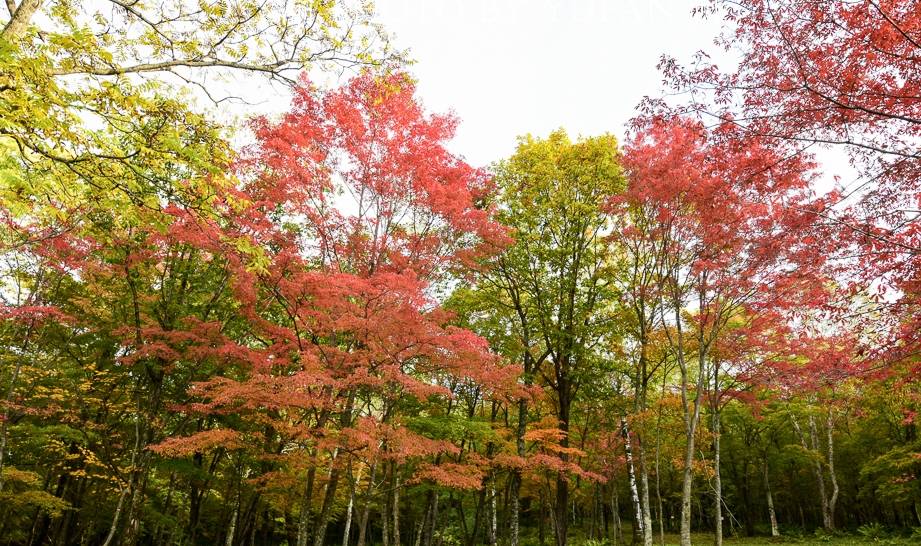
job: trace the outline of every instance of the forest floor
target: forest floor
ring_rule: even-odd
[[[766,546],[779,545],[824,546],[904,546],[921,544],[921,538],[904,536],[882,536],[874,538],[857,535],[831,536],[791,536],[773,538],[765,536],[761,537],[725,537],[724,542],[725,546]],[[692,535],[692,545],[709,546],[713,544],[713,535],[702,533]],[[589,541],[576,539],[569,542],[577,546],[615,546],[612,541]],[[665,534],[664,546],[677,546],[680,542],[677,534]],[[527,537],[522,543],[529,546],[539,544],[536,540],[532,542]],[[660,543],[657,536],[654,545],[659,546]],[[625,543],[619,543],[625,546],[630,546],[629,540]]]

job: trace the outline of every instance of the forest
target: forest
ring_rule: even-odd
[[[574,546],[808,543],[908,544],[921,542],[921,11],[918,0],[701,0],[695,17],[722,22],[713,46],[738,60],[731,68],[717,66],[707,52],[673,52],[658,63],[664,89],[639,103],[624,135],[569,136],[565,130],[519,137],[514,153],[484,166],[472,165],[449,146],[461,119],[423,106],[409,53],[398,47],[367,1],[338,0],[5,0],[0,26],[0,545]],[[225,76],[263,82],[291,100],[282,114],[248,113],[245,124],[228,121]],[[830,150],[843,155],[856,177],[831,179],[820,158]],[[314,83],[339,72],[338,85]]]

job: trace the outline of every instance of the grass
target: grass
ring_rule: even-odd
[[[910,536],[889,535],[870,537],[857,534],[847,535],[825,535],[820,533],[816,535],[788,535],[775,538],[769,537],[726,537],[723,542],[727,546],[777,546],[785,544],[807,546],[905,546],[921,544],[921,536],[916,535]],[[709,546],[713,545],[713,534],[692,534],[692,545]],[[571,542],[574,546],[614,546],[612,542],[588,541],[575,540]],[[665,546],[677,546],[679,542],[679,535],[665,534]],[[653,544],[659,546],[658,535]],[[631,546],[628,539],[624,546]]]

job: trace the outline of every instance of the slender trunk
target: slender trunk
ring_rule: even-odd
[[[619,543],[623,543],[622,527],[622,523],[620,518],[619,497],[616,486],[612,486],[612,490],[611,494],[612,498],[612,516],[614,531],[614,541],[615,546]]]
[[[813,463],[813,472],[816,479],[823,522],[823,527],[827,530],[833,529],[833,523],[829,515],[829,503],[824,476],[823,465],[819,459],[820,455],[817,433],[814,416],[809,416],[811,449],[807,441],[806,437],[796,417],[791,415],[791,421],[800,440],[802,448],[807,452],[812,452],[817,455]]]
[[[359,533],[357,541],[357,546],[365,546],[367,529],[373,497],[373,493],[374,481],[376,477],[377,462],[373,461],[370,468],[369,481],[364,496],[365,502],[359,525]]]
[[[511,505],[509,519],[510,546],[519,546],[520,496],[520,491],[522,476],[520,469],[514,469],[510,489]],[[516,431],[516,452],[519,457],[524,458],[526,454],[524,437],[526,432],[528,413],[528,402],[525,397],[518,400],[518,421]],[[524,378],[525,386],[530,385],[530,354],[526,353],[524,359],[525,371]]]
[[[819,489],[823,522],[823,527],[827,530],[834,530],[833,518],[831,516],[830,505],[825,482],[823,465],[817,456],[814,462],[814,471]],[[812,450],[818,455],[820,451],[817,428],[814,416],[810,415],[809,420]]]
[[[636,475],[635,475],[631,441],[627,423],[625,418],[621,417],[621,433],[625,443],[625,451],[628,471],[629,485],[634,508],[634,514],[635,530],[638,531],[640,536],[644,536],[643,527],[644,521],[640,498],[638,493]],[[637,538],[635,534],[634,543]]]
[[[309,541],[310,521],[310,515],[312,504],[312,493],[313,493],[316,470],[315,462],[311,462],[311,466],[308,470],[300,505],[300,510],[298,524],[297,546],[307,546]],[[312,454],[307,455],[312,458]]]
[[[714,546],[722,546],[723,542],[722,511],[722,495],[720,465],[720,411],[717,402],[713,410],[713,432],[714,438],[713,442],[714,456],[714,475],[713,479],[714,487],[714,525],[715,529]]]
[[[644,546],[652,546],[653,536],[649,489],[648,468],[646,463],[645,446],[642,431],[634,431],[636,456],[638,465],[639,490],[642,521],[640,527]],[[634,382],[634,409],[637,414],[645,413],[646,408],[648,364],[647,356],[648,352],[648,341],[646,325],[647,314],[643,310],[639,315],[640,323],[640,349],[639,364]]]
[[[643,444],[641,436],[637,434],[637,455],[639,472],[640,500],[640,504],[642,512],[642,534],[644,546],[653,546],[653,531],[650,502],[648,472]]]
[[[777,537],[780,535],[777,522],[770,485],[768,464],[767,459],[767,454],[765,453],[764,457],[763,472],[764,484],[766,492],[766,498],[768,509],[771,528],[771,533],[772,537]]]
[[[699,379],[697,392],[694,399],[692,409],[685,405],[686,445],[683,464],[680,542],[681,546],[691,546],[691,531],[693,472],[693,464],[695,453],[695,439],[700,416],[700,402],[702,386]],[[682,386],[682,399],[687,400],[687,384],[685,379]]]
[[[122,490],[120,495],[109,531],[103,544],[103,546],[110,546],[115,535],[120,517],[123,509],[124,501],[127,495],[128,489],[126,488]]]
[[[495,476],[494,473],[490,480],[488,508],[489,514],[488,544],[491,546],[495,546],[497,543],[498,530],[497,521],[497,503],[495,483]]]
[[[308,456],[310,467],[308,468],[304,490],[302,495],[298,523],[297,546],[307,546],[310,540],[311,515],[314,485],[316,477],[317,464],[316,457],[319,453],[315,447],[308,450]],[[325,409],[318,418],[316,424],[316,429],[320,430],[324,429],[331,414],[329,410]],[[328,387],[325,394],[329,394]]]
[[[232,512],[225,542],[225,546],[233,546],[237,524],[237,520],[239,516],[239,511],[241,499],[241,491],[238,489]]]
[[[144,492],[146,488],[146,481],[150,466],[146,463],[148,458],[143,455],[141,457],[142,462],[141,467],[137,472],[134,481],[134,486],[132,490],[128,507],[128,522],[125,531],[120,540],[120,543],[129,546],[136,544],[140,537],[140,531],[141,507],[143,503]]]
[[[342,546],[348,546],[352,519],[354,507],[355,492],[356,486],[356,482],[360,482],[361,476],[361,468],[358,470],[357,479],[350,482],[349,500],[347,505],[345,525],[344,528]],[[350,462],[350,468],[351,466],[351,460]]]
[[[338,455],[338,447],[333,452],[330,461],[330,466],[327,478],[327,483],[322,506],[316,524],[316,530],[314,536],[314,546],[323,546],[325,542],[326,529],[329,521],[329,518],[338,485],[339,469],[336,465],[336,459]]]
[[[130,466],[132,470],[125,488],[122,489],[108,534],[102,546],[110,546],[114,538],[119,525],[124,506],[124,502],[130,492],[132,501],[135,497],[136,481],[136,474],[133,468],[140,454],[141,442],[141,438],[140,425],[137,420],[136,415],[135,426],[135,444],[132,453]]]
[[[520,501],[519,497],[520,493],[521,477],[521,470],[515,469],[512,474],[509,495],[510,499],[509,518],[509,542],[510,546],[519,546],[519,523]]]
[[[657,411],[656,440],[655,447],[655,472],[656,476],[655,480],[656,496],[658,509],[659,539],[660,546],[665,546],[664,531],[664,514],[660,480],[661,437],[662,409],[658,406]],[[663,371],[662,392],[662,398],[664,399],[666,392],[666,387],[667,373]]]
[[[417,521],[415,528],[415,539],[412,546],[422,546],[422,537],[424,529],[425,523],[425,517],[421,520]]]
[[[429,500],[426,512],[425,522],[423,528],[423,546],[432,546],[433,542],[435,529],[437,524],[438,514],[438,503],[439,499],[437,491],[433,489],[429,493]]]
[[[680,526],[680,546],[691,546],[692,489],[693,485],[693,463],[695,455],[695,444],[697,428],[700,417],[701,396],[705,386],[707,347],[704,341],[704,334],[703,327],[698,327],[698,341],[697,356],[698,363],[694,397],[692,405],[688,404],[689,378],[687,363],[685,359],[683,326],[680,306],[675,305],[676,332],[678,343],[677,358],[681,373],[681,395],[686,436],[686,446],[683,463],[681,517]],[[701,290],[699,298],[703,302],[703,290]]]
[[[340,468],[336,463],[338,455],[338,448],[334,448],[331,457],[326,489],[323,501],[316,525],[316,530],[314,536],[314,546],[322,546],[325,544],[325,536],[337,490],[339,479],[341,472]],[[354,394],[350,392],[348,393],[346,405],[340,416],[339,423],[340,427],[344,429],[351,424],[354,400]]]
[[[829,407],[827,415],[826,425],[827,433],[827,458],[829,477],[832,487],[832,494],[828,503],[828,520],[831,530],[835,528],[834,516],[839,492],[839,487],[836,476],[835,470],[834,443],[833,434],[834,424],[833,409]]]
[[[561,469],[557,474],[556,486],[555,513],[554,517],[556,542],[557,546],[566,546],[568,538],[569,508],[569,485],[567,472]],[[569,455],[565,450],[569,448],[569,414],[571,402],[569,378],[565,376],[568,372],[564,371],[558,376],[559,396],[559,424],[562,434],[560,445],[564,450],[559,456],[565,466],[569,461]],[[569,367],[564,358],[561,366],[564,370]]]
[[[393,476],[392,485],[392,506],[393,528],[393,546],[401,546],[399,515],[399,500],[400,480],[396,462],[392,462],[392,469]]]
[[[723,518],[722,509],[722,489],[720,463],[721,434],[719,376],[719,363],[714,363],[714,369],[712,401],[711,407],[714,461],[714,475],[713,479],[714,497],[714,546],[722,546],[723,542],[723,529],[722,522]]]
[[[384,498],[382,500],[380,513],[381,517],[382,537],[382,542],[383,546],[389,546],[390,542],[390,532],[389,528],[390,522],[390,505],[392,496],[385,491],[383,494]],[[387,471],[385,470],[385,476]]]
[[[141,510],[146,492],[147,481],[149,477],[151,453],[145,449],[154,442],[157,432],[155,428],[158,418],[162,401],[165,361],[159,358],[144,361],[142,375],[138,377],[137,394],[137,414],[135,424],[137,464],[133,472],[133,486],[127,513],[127,526],[120,540],[121,544],[132,546],[140,539]],[[130,293],[133,313],[134,340],[137,348],[143,345],[140,299],[133,273],[128,264],[130,252],[126,250],[124,267],[126,284]],[[143,396],[142,381],[148,383],[149,391]],[[144,420],[138,423],[142,415]]]

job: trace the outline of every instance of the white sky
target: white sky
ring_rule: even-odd
[[[690,10],[702,0],[377,0],[378,20],[392,36],[397,48],[408,48],[416,64],[409,69],[418,80],[418,92],[427,108],[437,112],[454,111],[462,120],[452,148],[478,167],[512,154],[517,136],[529,133],[542,137],[560,126],[573,137],[597,135],[608,131],[622,137],[624,123],[634,115],[635,107],[644,95],[659,95],[662,77],[655,66],[663,52],[687,60],[699,48],[714,52],[712,40],[719,31],[720,21],[691,17]]]
[[[556,128],[564,128],[572,138],[609,132],[623,138],[625,123],[636,114],[636,107],[643,97],[662,95],[662,76],[656,66],[663,53],[687,62],[698,49],[707,51],[722,69],[732,69],[733,54],[722,51],[712,43],[722,27],[721,17],[706,19],[691,15],[692,8],[707,3],[702,0],[376,0],[377,20],[391,36],[396,49],[409,49],[409,57],[416,61],[408,70],[418,81],[418,94],[429,112],[453,112],[461,119],[458,132],[450,147],[474,166],[486,166],[513,153],[518,135],[545,136]],[[250,78],[245,85],[256,98],[255,104],[235,110],[238,116],[285,111],[289,95],[279,86],[257,85]],[[841,150],[815,150],[827,172],[816,189],[822,194],[833,187],[832,173],[839,173],[846,184],[855,177]],[[320,85],[335,85],[338,78],[332,74],[317,74]]]

